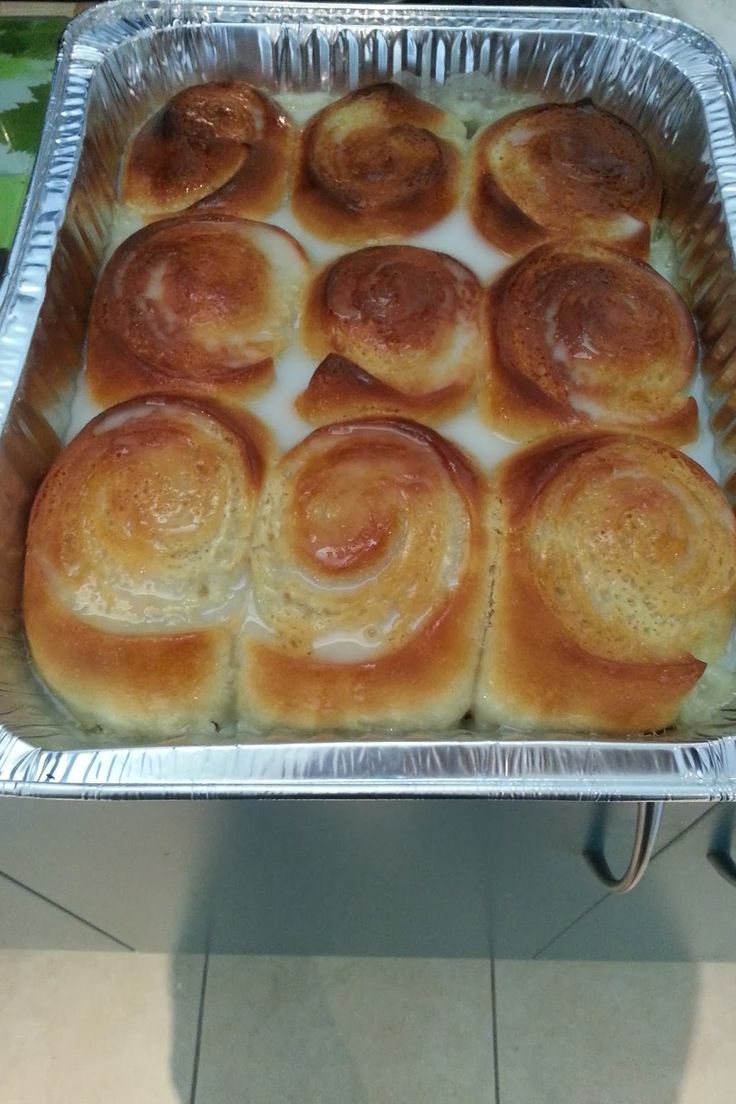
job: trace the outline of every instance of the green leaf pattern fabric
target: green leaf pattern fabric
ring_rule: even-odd
[[[9,247],[17,224],[41,135],[57,48],[66,20],[59,18],[0,18],[0,249]]]

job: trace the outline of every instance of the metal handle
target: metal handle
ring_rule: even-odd
[[[586,849],[583,853],[585,860],[599,879],[611,892],[626,893],[633,889],[643,877],[653,852],[663,811],[663,801],[639,802],[637,809],[636,827],[632,853],[628,867],[622,876],[618,878],[614,876],[601,849]]]
[[[714,850],[709,852],[707,856],[708,860],[719,875],[732,886],[736,887],[736,863],[730,854],[720,851]]]

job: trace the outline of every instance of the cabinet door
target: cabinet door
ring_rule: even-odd
[[[544,952],[544,958],[642,960],[736,960],[736,887],[720,877],[707,857],[714,850],[723,855],[736,855],[736,804],[717,806],[654,858],[642,883],[629,894],[621,897],[609,896],[562,934]]]
[[[221,951],[275,953],[533,956],[606,894],[581,858],[584,849],[602,830],[612,868],[625,868],[633,838],[635,806],[548,801],[398,800],[70,802],[0,798],[0,869],[127,944],[144,950],[201,950],[208,944]],[[706,810],[702,805],[667,806],[658,845],[663,846]]]

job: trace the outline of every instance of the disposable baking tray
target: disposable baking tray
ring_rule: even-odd
[[[481,74],[490,97],[499,89],[567,100],[589,96],[634,124],[648,138],[663,172],[682,276],[691,286],[703,347],[704,376],[723,484],[736,497],[736,85],[729,61],[709,37],[675,20],[621,9],[529,9],[181,3],[117,1],[85,12],[69,26],[61,45],[41,146],[0,301],[0,506],[0,792],[49,796],[330,795],[469,795],[594,799],[719,799],[736,797],[736,711],[726,711],[710,726],[672,732],[664,739],[615,739],[553,731],[529,735],[505,727],[493,730],[348,736],[326,732],[306,740],[291,735],[213,744],[211,735],[165,746],[99,746],[54,704],[36,681],[25,654],[19,610],[24,536],[30,502],[65,433],[82,352],[87,313],[109,230],[120,157],[132,129],[169,95],[189,82],[238,75],[273,90],[346,91],[367,80],[408,72],[419,78],[420,92],[459,74]]]

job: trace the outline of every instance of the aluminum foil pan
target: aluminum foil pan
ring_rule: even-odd
[[[30,191],[0,295],[0,489],[3,523],[0,532],[0,793],[58,796],[315,795],[474,795],[590,799],[736,799],[736,710],[708,728],[675,732],[666,741],[614,740],[552,732],[531,736],[506,729],[352,737],[328,733],[298,741],[287,732],[263,741],[212,744],[212,736],[170,746],[100,747],[52,702],[35,680],[26,656],[19,613],[24,533],[30,502],[66,431],[92,291],[108,235],[120,155],[133,128],[162,100],[186,83],[238,74],[274,90],[348,90],[362,81],[408,72],[428,89],[459,73],[480,73],[492,87],[570,100],[588,96],[632,122],[649,140],[662,168],[683,276],[691,285],[704,346],[704,375],[724,487],[736,498],[736,82],[727,58],[707,36],[672,19],[621,10],[287,6],[266,4],[152,3],[118,0],[86,12],[70,25],[62,42],[44,132]]]

